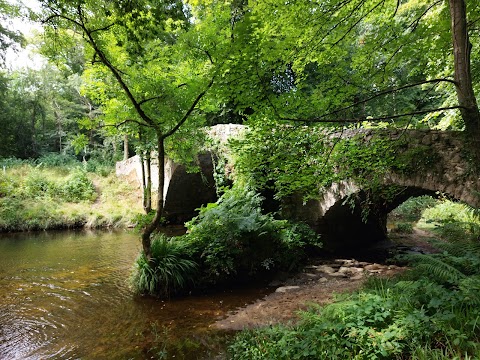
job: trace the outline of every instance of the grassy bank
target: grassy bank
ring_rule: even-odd
[[[27,231],[84,227],[91,228],[114,227],[124,227],[130,225],[134,217],[142,211],[138,188],[116,177],[113,168],[89,166],[78,162],[72,162],[55,166],[29,162],[5,163],[0,169],[0,231]]]
[[[277,326],[240,332],[229,347],[230,358],[236,360],[263,359],[479,359],[480,349],[480,266],[479,220],[476,211],[463,205],[444,201],[437,202],[424,198],[406,204],[394,214],[404,224],[394,231],[409,230],[417,224],[432,231],[437,237],[436,247],[441,251],[434,254],[409,254],[403,256],[402,261],[410,263],[412,270],[396,279],[382,279],[372,278],[361,291],[343,298],[332,304],[323,307],[315,305],[302,314],[302,319],[298,324]]]

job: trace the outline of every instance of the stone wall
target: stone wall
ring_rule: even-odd
[[[198,164],[200,168],[200,172],[196,173],[189,173],[183,165],[176,164],[171,160],[167,158],[165,162],[165,172],[164,203],[165,215],[170,222],[181,224],[195,216],[198,208],[210,202],[215,202],[217,198],[213,175],[213,170],[212,155],[209,151],[198,155]],[[123,161],[116,162],[116,175],[137,182],[141,189],[142,179],[141,158],[137,155]],[[240,135],[245,128],[243,125],[233,124],[220,124],[206,129],[208,135],[215,141],[222,145],[226,143],[229,138]],[[158,168],[155,157],[152,156],[151,176],[152,180],[152,187],[155,192],[158,188]]]

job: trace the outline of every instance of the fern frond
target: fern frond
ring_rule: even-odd
[[[466,278],[466,275],[459,270],[442,259],[438,258],[433,255],[413,254],[408,257],[415,262],[415,269],[419,272],[426,277],[442,282],[453,284],[458,284],[459,281]]]

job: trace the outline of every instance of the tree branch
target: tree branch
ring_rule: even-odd
[[[354,119],[331,119],[321,117],[319,118],[304,119],[298,118],[292,118],[280,117],[280,120],[289,121],[309,123],[358,123],[366,121],[372,122],[376,122],[396,119],[409,116],[420,115],[434,112],[458,109],[464,108],[460,106],[453,106],[451,107],[445,107],[433,109],[421,110],[408,113],[393,115],[389,115],[377,117]]]
[[[334,115],[339,113],[350,109],[361,104],[363,104],[373,100],[374,99],[381,96],[395,92],[422,85],[432,83],[447,82],[455,85],[455,81],[450,79],[442,78],[437,79],[427,80],[407,85],[392,89],[385,90],[377,93],[363,100],[361,100],[350,105],[333,111],[320,116],[320,118]]]
[[[368,9],[367,13],[361,16],[354,22],[340,38],[332,44],[332,48],[333,47],[339,44],[355,27],[368,15],[372,12],[378,7],[384,3],[384,0],[382,0],[379,2],[369,10]]]
[[[439,4],[443,2],[443,0],[438,0],[424,10],[422,14],[419,16],[407,26],[412,29],[411,32],[415,31],[419,24],[421,19],[434,7]]]
[[[174,134],[185,122],[191,114],[195,109],[195,108],[198,103],[212,86],[214,82],[214,78],[212,78],[205,90],[202,91],[195,99],[188,110],[186,112],[182,118],[176,125],[163,135],[164,139]]]
[[[99,31],[104,31],[108,30],[117,24],[113,23],[104,27],[92,30],[89,32],[92,34]]]
[[[137,120],[131,119],[127,119],[117,124],[106,124],[101,127],[113,127],[118,128],[128,123],[134,123],[140,126],[145,127],[152,127],[148,124],[146,124],[141,122]]]

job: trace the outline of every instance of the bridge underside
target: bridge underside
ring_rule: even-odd
[[[291,218],[307,222],[320,235],[326,251],[347,255],[356,255],[374,246],[387,240],[387,217],[389,213],[409,198],[424,195],[437,196],[436,191],[414,187],[404,187],[400,189],[396,187],[396,195],[389,199],[369,196],[362,190],[339,198],[323,213],[320,201],[312,200],[303,205],[297,199],[284,206],[284,215]],[[389,186],[385,186],[384,190],[388,190]]]
[[[165,217],[170,223],[177,224],[182,224],[191,219],[198,214],[197,210],[202,206],[217,200],[214,177],[213,176],[213,164],[211,155],[210,153],[198,155],[198,163],[200,167],[200,172],[189,173],[184,166],[180,165],[176,167],[171,177],[165,199]]]

